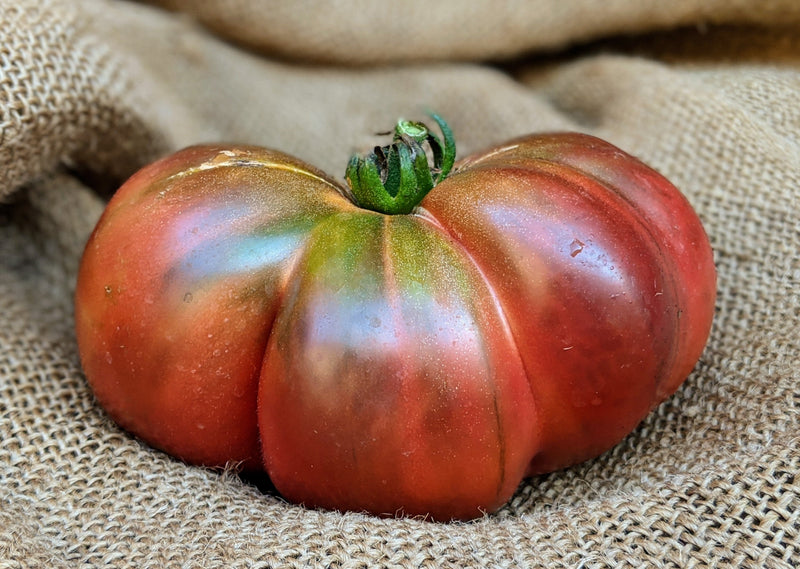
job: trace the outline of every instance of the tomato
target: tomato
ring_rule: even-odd
[[[195,465],[239,463],[246,469],[265,469],[280,494],[308,506],[386,514],[427,515],[439,520],[474,518],[503,506],[525,476],[563,468],[602,454],[626,436],[653,408],[676,390],[694,367],[708,338],[714,308],[716,279],[709,240],[688,201],[661,175],[608,142],[573,132],[519,138],[453,165],[454,143],[447,125],[434,115],[444,134],[444,143],[422,124],[400,121],[393,143],[349,164],[346,185],[295,158],[254,146],[197,146],[182,150],[140,170],[114,194],[85,249],[76,290],[76,327],[82,366],[98,401],[119,424],[152,445]]]

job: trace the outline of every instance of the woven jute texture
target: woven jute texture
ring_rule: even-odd
[[[0,568],[331,568],[606,567],[794,567],[800,565],[800,429],[800,8],[796,0],[608,0],[348,2],[320,3],[243,0],[165,1],[162,5],[117,1],[0,0]],[[341,177],[350,152],[367,147],[399,117],[423,118],[424,109],[435,109],[452,124],[462,155],[519,134],[545,130],[577,130],[601,136],[650,163],[681,188],[701,216],[714,247],[720,282],[715,321],[708,347],[686,384],[611,451],[588,463],[526,481],[502,511],[470,523],[447,524],[310,510],[286,503],[263,483],[186,465],[150,448],[113,424],[95,402],[80,369],[72,324],[72,292],[82,247],[110,192],[145,162],[190,143],[220,141],[255,143],[283,150]]]

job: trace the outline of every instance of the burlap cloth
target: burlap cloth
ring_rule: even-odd
[[[178,1],[162,6],[95,0],[0,1],[0,567],[260,568],[297,567],[366,568],[455,567],[791,567],[800,564],[798,415],[800,411],[800,199],[800,4],[795,0],[614,0],[456,1],[373,2],[358,0],[323,3],[234,0]],[[599,135],[644,159],[674,181],[694,204],[710,235],[719,272],[719,300],[709,346],[687,383],[614,450],[586,464],[524,482],[507,508],[470,524],[443,524],[304,510],[237,476],[188,466],[147,447],[115,426],[96,405],[80,371],[72,325],[72,293],[80,250],[108,195],[123,178],[152,158],[190,143],[223,140],[258,143],[291,153],[340,176],[350,153],[375,142],[373,133],[389,128],[399,116],[419,119],[428,107],[449,119],[463,154],[526,132],[569,128]]]

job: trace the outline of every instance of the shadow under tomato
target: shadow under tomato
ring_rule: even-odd
[[[250,471],[247,471],[237,474],[243,482],[256,488],[261,492],[268,495],[276,496],[280,495],[266,472]]]

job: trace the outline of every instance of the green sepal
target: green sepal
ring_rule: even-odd
[[[455,144],[452,132],[444,120],[436,114],[430,114],[442,130],[444,143],[423,124],[400,120],[396,126],[393,142],[385,147],[378,147],[364,157],[354,156],[349,161],[346,172],[346,178],[351,188],[355,204],[361,207],[389,215],[411,213],[433,187],[444,179],[453,167],[455,156]],[[423,143],[427,143],[433,156],[433,166],[429,165]]]

